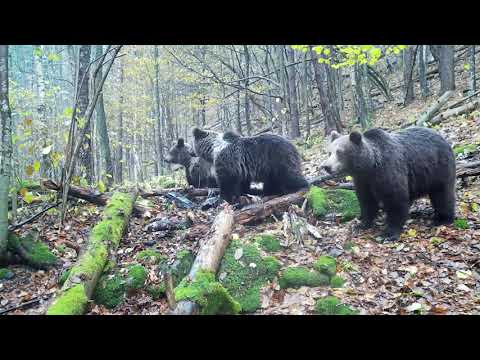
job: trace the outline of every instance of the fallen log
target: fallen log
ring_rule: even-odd
[[[47,315],[81,315],[86,311],[87,305],[92,297],[94,290],[106,264],[110,253],[115,252],[127,227],[128,221],[133,209],[133,205],[138,193],[128,194],[117,192],[111,198],[108,202],[102,214],[102,219],[91,231],[87,247],[71,270],[66,281],[48,308]]]
[[[33,221],[49,210],[61,204],[61,202],[58,202],[58,203],[50,205],[45,208],[39,212],[35,214],[29,218],[19,223],[13,224],[8,227],[8,231],[12,231],[21,227],[24,225]]]
[[[480,174],[480,167],[471,168],[465,167],[458,169],[457,170],[456,174],[457,178],[463,178],[473,176],[479,176]]]
[[[430,122],[433,125],[438,124],[449,117],[456,116],[472,112],[473,111],[480,107],[480,100],[476,100],[476,101],[471,102],[459,107],[454,108],[447,110],[444,112],[434,117]]]
[[[478,91],[463,98],[453,104],[447,107],[449,108],[446,109],[452,109],[458,106],[468,100],[474,97],[479,94],[480,94],[480,90],[478,90]]]
[[[306,188],[294,193],[276,197],[267,201],[260,203],[253,204],[235,212],[234,217],[236,224],[249,224],[266,218],[277,212],[285,212],[291,204],[301,204],[308,189]]]
[[[234,222],[234,215],[232,207],[228,206],[216,216],[213,226],[213,235],[202,243],[196,257],[188,276],[193,281],[200,270],[216,273],[231,238],[231,234]],[[171,314],[180,315],[187,315],[197,313],[199,309],[199,305],[192,301],[183,300],[178,302]]]
[[[441,97],[420,116],[416,122],[417,127],[418,126],[423,126],[425,122],[428,122],[442,107],[449,99],[454,93],[453,91],[446,91]],[[406,127],[410,126],[412,124],[408,124]]]
[[[72,185],[70,185],[68,195],[75,198],[81,199],[99,206],[105,206],[110,198],[107,194],[103,193],[93,190]],[[61,191],[61,186],[56,184],[53,180],[42,180],[42,187],[59,192]],[[143,216],[148,210],[147,208],[138,204],[134,204],[133,213],[137,216]]]

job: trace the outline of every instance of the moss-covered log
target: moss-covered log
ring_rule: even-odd
[[[240,306],[234,302],[228,292],[220,289],[221,285],[215,281],[215,276],[226,249],[230,241],[234,220],[232,207],[228,206],[219,213],[215,219],[212,229],[213,233],[211,237],[207,238],[201,246],[199,251],[188,276],[179,285],[175,290],[175,297],[178,302],[172,313],[179,315],[187,315],[199,312],[201,305],[203,314],[219,311],[223,313],[229,310],[235,313],[240,310]],[[197,279],[198,273],[201,276]]]
[[[84,313],[88,302],[92,297],[95,287],[108,259],[110,253],[116,250],[127,226],[137,194],[127,194],[118,192],[112,196],[102,214],[102,219],[91,231],[87,248],[70,271],[69,275],[59,293],[47,310],[47,315],[79,315]]]

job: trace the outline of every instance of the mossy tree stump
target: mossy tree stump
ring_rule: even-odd
[[[47,315],[79,315],[84,313],[88,302],[92,297],[95,287],[109,257],[110,253],[116,250],[127,226],[129,218],[131,214],[137,194],[127,194],[118,192],[114,194],[107,204],[102,215],[102,219],[91,231],[87,247],[85,251],[72,268],[65,282],[57,296],[47,310]]]

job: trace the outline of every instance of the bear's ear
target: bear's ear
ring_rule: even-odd
[[[341,136],[337,131],[334,130],[330,133],[329,138],[329,142],[332,142]]]
[[[184,139],[183,138],[179,138],[177,144],[178,147],[183,147],[185,146],[184,141]]]
[[[360,132],[356,131],[353,132],[349,134],[351,135],[349,137],[351,142],[352,142],[357,145],[360,145],[362,142],[362,136]]]
[[[200,139],[206,137],[208,134],[209,133],[197,127],[193,129],[192,133],[194,138],[196,139]]]

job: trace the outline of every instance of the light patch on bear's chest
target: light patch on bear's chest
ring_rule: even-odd
[[[217,159],[216,158],[221,151],[227,146],[229,145],[229,143],[223,139],[223,133],[218,133],[213,143],[212,150],[213,159]]]
[[[216,167],[212,164],[210,167],[210,176],[216,179],[217,179],[215,168]]]

